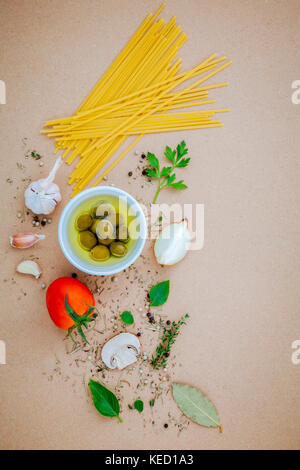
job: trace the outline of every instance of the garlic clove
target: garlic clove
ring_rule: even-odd
[[[186,219],[185,219],[178,223],[171,224],[163,228],[155,242],[154,249],[154,253],[158,263],[162,265],[172,265],[182,260],[186,254],[190,245],[191,237]]]
[[[45,239],[45,235],[39,235],[27,232],[16,234],[14,235],[9,237],[10,245],[13,247],[23,249],[28,248],[32,246],[40,240]]]
[[[37,263],[33,261],[29,260],[25,260],[20,263],[19,264],[16,269],[19,273],[32,275],[37,279],[39,278],[42,272],[41,269]]]

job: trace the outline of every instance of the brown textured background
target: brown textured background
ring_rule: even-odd
[[[13,268],[24,254],[8,247],[8,234],[31,227],[30,216],[22,225],[15,215],[23,206],[23,193],[28,175],[35,180],[52,166],[53,142],[38,134],[45,119],[72,113],[147,14],[156,10],[161,0],[25,0],[0,0],[0,77],[7,85],[7,105],[0,105],[1,139],[1,293],[0,338],[7,344],[7,366],[0,365],[0,449],[42,448],[141,449],[300,448],[300,367],[291,363],[291,342],[300,338],[299,301],[299,181],[300,107],[291,103],[291,82],[300,78],[299,20],[300,4],[299,0],[228,0],[169,0],[161,17],[169,19],[173,14],[189,37],[180,54],[185,68],[194,66],[211,53],[226,54],[234,63],[216,81],[228,79],[230,87],[213,92],[219,107],[231,107],[231,114],[222,117],[224,128],[149,136],[140,141],[139,150],[161,154],[166,144],[174,145],[185,137],[192,158],[190,167],[183,174],[190,188],[180,195],[180,202],[205,203],[205,245],[202,251],[192,253],[178,266],[163,270],[155,265],[149,242],[144,252],[147,262],[138,264],[142,277],[150,266],[149,283],[170,277],[172,287],[170,297],[163,310],[172,320],[189,310],[192,318],[175,345],[176,363],[172,378],[199,387],[209,395],[219,411],[224,429],[223,434],[191,424],[178,438],[176,428],[162,429],[169,410],[175,417],[180,415],[169,394],[154,410],[156,425],[152,426],[148,406],[142,417],[126,408],[135,396],[131,389],[123,389],[123,425],[98,415],[87,398],[79,376],[75,388],[62,378],[73,371],[64,352],[63,334],[50,323],[45,307],[41,281],[49,283],[57,277],[74,271],[59,251],[56,233],[58,218],[70,191],[66,184],[69,168],[64,167],[57,178],[65,199],[44,231],[48,238],[29,252],[39,257],[44,271],[42,280],[37,281],[16,275]],[[141,194],[142,178],[129,182],[127,172],[136,169],[138,159],[132,151],[113,172],[108,180],[145,202],[153,197],[154,185],[146,183]],[[143,321],[137,307],[143,303],[143,294],[135,281],[123,306],[131,309],[142,328]],[[113,310],[112,300],[121,297],[126,281],[125,274],[119,274],[117,283],[102,294],[105,307]],[[43,169],[35,161],[23,159],[26,148],[33,148],[45,155]],[[178,202],[178,192],[166,191],[160,197],[161,202]],[[49,380],[50,371],[55,368],[55,354],[65,372]],[[145,340],[144,348],[150,353],[156,343]],[[113,373],[108,382],[115,385],[119,375]],[[24,170],[17,167],[18,161],[25,165]]]

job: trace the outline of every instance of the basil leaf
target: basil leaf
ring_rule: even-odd
[[[120,409],[119,402],[116,396],[109,390],[101,384],[93,380],[90,380],[89,385],[91,392],[94,404],[98,412],[104,416],[109,417],[117,417],[120,422],[123,422],[119,415]]]
[[[167,300],[169,295],[170,284],[170,280],[168,280],[159,283],[151,288],[149,293],[151,304],[149,305],[154,306],[160,306],[164,304]]]
[[[130,311],[124,311],[121,315],[121,319],[123,322],[124,323],[130,325],[134,323],[134,318]]]
[[[143,412],[144,406],[144,405],[143,401],[139,400],[137,400],[134,402],[134,406],[136,410],[140,413]]]
[[[153,407],[155,403],[155,399],[151,399],[149,402],[150,407]]]

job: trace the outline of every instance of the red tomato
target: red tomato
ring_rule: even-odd
[[[68,302],[72,309],[80,316],[84,315],[89,310],[87,304],[91,306],[95,306],[95,302],[93,294],[88,288],[88,287],[78,280],[68,277],[61,277],[51,283],[47,290],[46,299],[47,308],[50,316],[55,325],[63,330],[67,330],[75,324],[67,312],[65,305],[65,296],[67,295]]]

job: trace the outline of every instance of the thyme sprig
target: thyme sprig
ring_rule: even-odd
[[[164,327],[162,336],[161,341],[159,345],[156,349],[155,355],[156,356],[152,355],[151,365],[156,369],[158,369],[167,366],[167,359],[169,356],[171,350],[172,344],[174,344],[175,340],[179,333],[181,326],[186,324],[186,319],[190,317],[187,313],[186,315],[182,316],[178,322],[173,321],[170,328]]]

